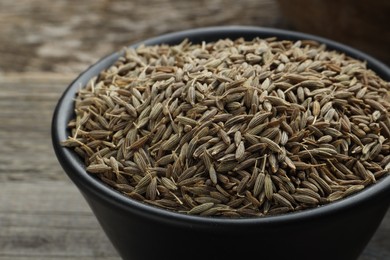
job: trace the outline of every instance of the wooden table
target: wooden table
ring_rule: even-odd
[[[57,101],[67,86],[76,76],[99,58],[135,41],[167,32],[203,26],[237,24],[289,28],[283,20],[276,3],[271,0],[220,0],[188,1],[160,0],[145,1],[85,0],[81,1],[17,0],[19,1],[0,1],[0,260],[48,259],[89,259],[114,260],[120,258],[110,243],[81,195],[62,170],[54,154],[51,143],[50,128],[52,114]],[[359,260],[390,259],[390,210],[384,220]]]

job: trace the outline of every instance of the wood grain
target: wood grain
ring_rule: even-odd
[[[83,198],[68,180],[60,181],[33,181],[29,183],[17,181],[3,183],[0,194],[0,220],[2,224],[0,236],[0,259],[16,259],[27,257],[36,259],[87,258],[99,257],[103,259],[117,257],[117,254],[101,230],[95,218]]]
[[[0,260],[54,259],[119,260],[118,254],[108,240],[82,196],[60,167],[51,145],[50,128],[52,113],[61,94],[76,76],[101,57],[133,42],[170,31],[213,25],[232,24],[278,27],[284,28],[277,4],[271,0],[245,0],[241,1],[225,0],[182,1],[162,0],[142,1],[93,0],[77,1],[20,0],[16,1],[0,1],[0,186]],[[372,240],[359,260],[390,259],[390,214],[388,213]]]
[[[211,25],[228,25],[237,24],[244,25],[275,26],[279,18],[277,4],[272,0],[209,0],[187,1],[161,0],[134,0],[130,1],[122,0],[93,0],[79,1],[20,0],[16,1],[0,1],[0,33],[1,37],[0,54],[0,71],[38,71],[71,72],[81,72],[87,64],[94,62],[99,58],[125,45],[167,32]]]

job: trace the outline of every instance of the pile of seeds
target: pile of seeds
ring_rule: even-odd
[[[176,46],[160,45],[125,48],[123,56],[112,66],[94,78],[78,92],[75,102],[75,117],[69,124],[71,135],[62,145],[73,148],[85,161],[86,170],[126,196],[161,208],[194,215],[236,217],[250,217],[280,214],[315,207],[341,199],[361,190],[388,175],[390,167],[390,128],[388,91],[390,84],[368,69],[365,63],[338,52],[327,50],[325,45],[309,40],[293,41],[256,38],[250,41],[242,39],[224,39],[214,42],[195,44],[186,40]]]

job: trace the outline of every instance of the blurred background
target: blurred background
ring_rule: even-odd
[[[285,28],[307,32],[331,38],[365,51],[386,63],[390,64],[390,31],[387,27],[390,23],[390,1],[386,0],[243,0],[208,0],[186,1],[162,0],[89,0],[77,1],[57,0],[53,1],[45,0],[1,0],[0,5],[0,72],[23,71],[43,71],[65,73],[78,73],[99,57],[138,40],[168,32],[204,26],[237,24]]]
[[[0,0],[0,260],[55,259],[119,260],[118,255],[108,241],[85,201],[61,169],[51,145],[50,130],[51,119],[56,103],[65,89],[77,75],[102,57],[140,40],[170,32],[199,27],[221,25],[245,25],[281,28],[311,33],[338,41],[363,51],[390,65],[390,0],[196,0],[192,1],[158,0]],[[390,212],[388,214],[359,260],[390,259]]]
[[[386,0],[277,0],[282,18],[286,23],[285,25],[293,29],[326,37],[338,41],[367,53],[388,65],[390,64],[390,31],[388,27],[390,23],[390,1]]]
[[[0,5],[0,35],[1,39],[0,48],[0,70],[4,72],[15,71],[42,71],[66,73],[78,73],[100,57],[117,50],[123,46],[152,36],[156,36],[163,33],[203,26],[235,24],[250,25],[275,26],[281,18],[276,2],[271,0],[206,0],[186,1],[164,0],[91,0],[75,1],[57,0],[53,1],[45,0],[20,0],[16,1],[8,0],[1,0]]]

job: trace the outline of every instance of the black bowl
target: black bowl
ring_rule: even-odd
[[[67,124],[74,112],[74,97],[79,88],[87,83],[89,79],[114,63],[121,54],[117,52],[102,59],[90,67],[71,83],[59,101],[55,110],[52,123],[52,140],[56,155],[65,172],[78,188],[90,206],[106,234],[123,259],[135,260],[144,259],[172,259],[263,259],[355,259],[360,255],[380,224],[390,204],[390,176],[386,176],[375,184],[352,196],[317,208],[282,215],[253,218],[234,219],[194,216],[169,211],[144,204],[126,197],[103,183],[86,172],[84,163],[71,149],[61,146],[60,142],[68,137]],[[340,51],[352,57],[367,61],[368,67],[384,79],[390,82],[390,69],[377,60],[357,50],[333,41],[307,34],[277,29],[268,28],[233,26],[225,26],[194,29],[164,35],[141,42],[147,45],[164,43],[169,44],[177,44],[187,37],[191,42],[212,41],[227,37],[232,38],[275,37],[288,40],[312,39],[326,44],[328,48]]]

